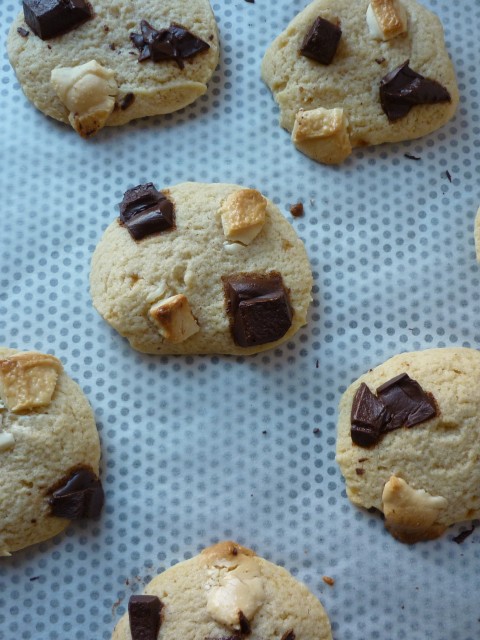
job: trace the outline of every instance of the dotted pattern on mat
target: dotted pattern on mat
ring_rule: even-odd
[[[463,98],[455,119],[441,131],[420,141],[358,151],[340,168],[321,167],[296,152],[277,123],[278,109],[258,76],[262,53],[305,2],[224,0],[213,4],[223,44],[222,60],[206,96],[178,114],[135,122],[121,129],[107,129],[86,144],[65,127],[47,119],[26,102],[2,49],[0,142],[2,210],[0,292],[0,345],[55,352],[85,391],[94,408],[102,440],[107,505],[100,522],[73,524],[64,535],[0,561],[0,639],[107,640],[129,597],[160,571],[222,538],[233,538],[289,569],[321,598],[330,616],[336,639],[474,640],[480,633],[478,611],[480,536],[478,530],[459,547],[451,538],[465,527],[455,527],[438,541],[411,547],[399,545],[384,532],[381,519],[350,506],[334,459],[336,410],[341,392],[360,373],[400,351],[447,345],[480,346],[480,280],[473,247],[473,220],[480,198],[479,102],[477,70],[480,64],[475,27],[480,21],[480,7],[475,0],[426,1],[443,19]],[[95,314],[88,296],[89,257],[127,187],[151,180],[160,187],[187,180],[234,182],[258,188],[277,203],[305,241],[316,277],[309,325],[283,348],[250,359],[218,357],[156,358],[137,354]],[[1,2],[0,19],[3,41],[20,3]],[[288,207],[301,199],[306,216],[293,220]],[[336,579],[333,588],[321,581],[324,574]],[[405,157],[406,152],[422,158],[417,162]]]

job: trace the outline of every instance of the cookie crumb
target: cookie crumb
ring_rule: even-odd
[[[445,173],[446,175],[446,176],[450,183],[452,183],[452,177],[449,171],[447,169]]]
[[[22,37],[24,38],[28,37],[30,32],[24,28],[22,27],[18,27],[17,29],[17,33]]]
[[[417,161],[420,161],[421,159],[422,158],[406,153],[405,152],[404,156],[409,159]]]
[[[330,586],[334,586],[335,582],[335,581],[332,577],[326,576],[322,576],[322,580],[327,584]]]
[[[475,525],[472,525],[472,529],[466,530],[462,532],[456,536],[452,538],[453,541],[458,544],[462,544],[465,540],[467,538],[473,533],[475,529]]]
[[[295,217],[300,217],[304,215],[304,208],[303,203],[299,202],[298,203],[291,205],[290,210],[291,215]]]

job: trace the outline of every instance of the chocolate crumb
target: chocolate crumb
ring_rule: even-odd
[[[304,215],[304,208],[303,203],[299,202],[295,204],[293,204],[290,208],[290,212],[292,216],[296,217],[300,217]]]
[[[458,544],[462,544],[465,540],[467,538],[473,533],[475,529],[476,528],[473,524],[471,530],[466,530],[462,532],[456,536],[452,538],[453,541]]]
[[[127,93],[121,101],[119,105],[121,110],[125,110],[132,105],[135,100],[135,96],[134,93],[129,92],[131,93]]]
[[[320,434],[320,430],[318,427],[313,429],[313,434],[317,435]]]
[[[446,172],[446,176],[450,183],[452,183],[452,177],[449,171],[447,169]]]
[[[292,628],[283,634],[281,640],[296,640],[296,636]]]
[[[421,158],[407,153],[405,153],[404,156],[405,157],[409,159],[417,161],[421,160]]]
[[[336,581],[332,578],[328,576],[323,576],[322,579],[324,582],[330,586],[334,586],[335,582]]]
[[[251,633],[251,628],[250,624],[248,620],[241,610],[239,612],[239,620],[240,630],[243,635],[247,635]]]
[[[357,461],[360,463],[364,462],[370,459],[365,457],[363,458],[361,458]]]
[[[366,471],[362,468],[356,468],[355,470],[357,475],[363,475],[365,472]]]
[[[35,519],[31,519],[31,524],[36,524],[37,522],[37,520]]]
[[[267,434],[267,430],[263,430],[262,433],[263,434]]]
[[[375,58],[375,62],[380,65],[381,64],[382,64],[387,60],[383,57],[379,58]]]
[[[28,36],[30,32],[24,28],[22,27],[18,27],[17,30],[17,32],[20,36],[25,38],[28,37]]]
[[[111,43],[109,46],[109,48],[113,51],[115,51],[116,47],[115,43]]]
[[[232,555],[236,556],[238,555],[238,551],[237,547],[234,546],[232,549]]]
[[[50,44],[48,44],[47,47],[50,51],[52,48]]]
[[[255,0],[244,0],[248,3],[253,3],[251,4],[255,3]]]
[[[41,577],[39,576],[34,576],[29,579],[31,581],[35,581],[39,579]]]
[[[318,370],[319,366],[319,360],[316,360],[316,367]]]

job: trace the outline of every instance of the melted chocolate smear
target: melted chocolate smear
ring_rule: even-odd
[[[128,609],[130,632],[133,640],[157,640],[158,635],[161,624],[161,611],[163,607],[163,603],[157,596],[141,595],[135,595],[130,597],[128,605]]]
[[[331,64],[335,55],[342,32],[340,27],[320,17],[317,17],[304,39],[299,52],[304,56],[326,65]]]
[[[61,486],[53,491],[51,496],[48,501],[51,507],[51,512],[53,516],[74,520],[85,518],[95,518],[100,515],[104,502],[104,492],[99,478],[88,468],[78,468],[63,481]]]
[[[372,393],[366,384],[362,383],[356,393],[352,404],[351,419],[351,437],[354,444],[363,447],[369,447],[378,443],[385,433],[404,427],[408,428],[424,422],[438,415],[436,404],[432,395],[426,393],[416,381],[411,378],[404,372],[377,388],[377,397]]]
[[[441,102],[451,102],[451,97],[446,88],[436,81],[426,78],[412,70],[409,66],[409,59],[407,61],[386,75],[380,82],[380,100],[382,108],[389,120],[393,122],[407,115],[413,106],[427,104],[435,104]]]
[[[166,195],[156,189],[152,183],[139,185],[125,192],[124,197],[120,205],[120,221],[127,229],[134,240],[139,241],[146,237],[175,228],[175,215],[173,202],[168,199]]]
[[[251,633],[251,628],[250,624],[248,620],[241,610],[239,612],[239,620],[240,630],[243,635],[247,635]]]
[[[167,60],[174,60],[181,70],[185,66],[183,60],[193,57],[199,53],[210,48],[210,45],[196,36],[180,25],[172,23],[168,29],[157,30],[145,20],[142,20],[140,24],[141,34],[135,33],[130,33],[130,38],[135,47],[140,51],[138,61],[142,62],[150,58],[153,62],[159,62]]]
[[[49,39],[73,30],[89,19],[93,17],[93,12],[89,3],[84,0],[23,0],[23,9],[25,21],[35,34],[43,40]]]
[[[283,337],[291,326],[293,314],[288,295],[283,283],[282,276],[278,273],[273,272],[267,275],[252,273],[237,274],[223,278],[227,310],[231,320],[231,332],[236,345],[246,347],[253,346],[275,341]]]

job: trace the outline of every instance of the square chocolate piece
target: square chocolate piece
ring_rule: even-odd
[[[277,273],[266,274],[244,273],[223,278],[227,305],[227,312],[230,316],[232,335],[236,345],[246,347],[254,346],[276,341],[283,337],[291,326],[293,314],[288,295],[283,283],[281,275]]]
[[[322,64],[327,65],[331,64],[335,55],[342,32],[339,26],[332,23],[320,17],[317,17],[303,41],[300,50],[301,54]]]
[[[84,0],[23,0],[23,9],[25,21],[32,31],[43,40],[46,40],[63,34],[75,28],[87,20],[93,17],[93,13],[89,3]]]

